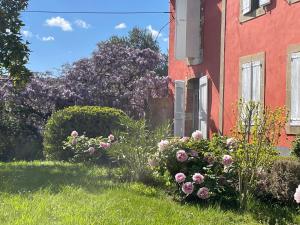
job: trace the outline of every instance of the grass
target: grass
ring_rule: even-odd
[[[265,206],[256,207],[257,211],[242,213],[237,211],[223,210],[216,206],[206,206],[184,205],[175,202],[158,189],[137,183],[124,183],[111,178],[110,170],[104,168],[83,166],[85,165],[54,162],[37,162],[24,162],[0,163],[0,224],[18,224],[22,225],[33,224],[45,225],[50,224],[89,224],[106,224],[110,225],[119,224],[163,225],[205,224],[223,225],[234,224],[257,224],[268,221],[272,223],[277,219],[279,224],[300,224],[300,217],[289,211],[277,208],[278,212]]]

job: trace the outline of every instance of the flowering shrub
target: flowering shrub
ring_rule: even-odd
[[[164,175],[169,173],[169,182],[175,184],[176,188],[175,192],[180,196],[182,200],[197,199],[201,200],[214,199],[227,199],[235,200],[237,196],[236,190],[237,176],[235,172],[234,158],[231,155],[231,149],[229,144],[226,144],[226,138],[215,135],[211,141],[203,140],[201,131],[195,131],[191,138],[187,137],[179,138],[173,138],[166,140],[161,140],[158,144],[158,149],[154,155],[152,155],[151,160],[156,162],[156,166],[153,166],[153,170]]]
[[[234,138],[237,140],[235,144],[232,140],[227,141],[231,145],[233,157],[235,158],[239,177],[239,188],[240,206],[244,209],[248,201],[249,194],[253,194],[257,185],[258,177],[257,171],[261,170],[265,171],[270,169],[278,153],[275,147],[277,146],[280,135],[286,123],[286,112],[285,108],[276,108],[272,111],[269,107],[263,106],[259,103],[251,101],[247,102],[240,101],[238,108],[237,122],[232,131]]]
[[[74,130],[71,134],[63,144],[63,148],[64,150],[69,152],[70,156],[69,160],[75,162],[94,162],[94,163],[98,162],[102,159],[105,159],[107,156],[106,150],[110,147],[114,140],[114,136],[112,134],[107,137],[109,138],[98,137],[94,138],[90,138],[84,135],[79,136],[78,132]]]

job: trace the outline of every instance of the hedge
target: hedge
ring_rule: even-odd
[[[63,150],[63,143],[73,130],[76,130],[80,136],[84,134],[89,137],[106,136],[110,134],[113,130],[122,129],[121,120],[128,116],[122,111],[117,109],[105,107],[91,106],[72,106],[56,112],[50,118],[47,123],[45,127],[44,134],[44,155],[47,160],[67,160],[72,157],[72,153],[67,151]]]

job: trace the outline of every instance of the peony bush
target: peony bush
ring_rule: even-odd
[[[106,138],[100,137],[90,138],[84,135],[79,136],[78,132],[76,131],[72,131],[71,135],[67,138],[67,140],[63,142],[63,147],[64,151],[67,151],[70,156],[69,161],[74,162],[89,162],[98,163],[103,162],[106,158],[107,160],[107,149],[113,144],[115,139],[113,135],[111,134]]]
[[[231,200],[235,201],[237,198],[237,174],[236,174],[234,158],[231,154],[232,150],[231,146],[233,142],[232,140],[227,142],[225,137],[214,135],[210,141],[203,139],[202,133],[198,130],[193,133],[191,137],[173,138],[166,140],[161,140],[158,144],[157,150],[150,158],[152,168],[156,173],[168,178],[167,183],[171,184],[170,187],[174,187],[173,192],[179,196],[181,200],[197,200],[201,201],[218,200]]]

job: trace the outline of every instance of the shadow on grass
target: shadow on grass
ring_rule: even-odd
[[[46,189],[53,193],[58,193],[64,186],[72,186],[85,189],[90,192],[99,192],[99,191],[118,186],[118,184],[111,179],[104,168],[91,167],[75,164],[71,164],[53,163],[49,164],[45,163],[29,163],[25,164],[11,163],[4,164],[0,164],[0,192],[13,193],[35,192],[42,189]]]

